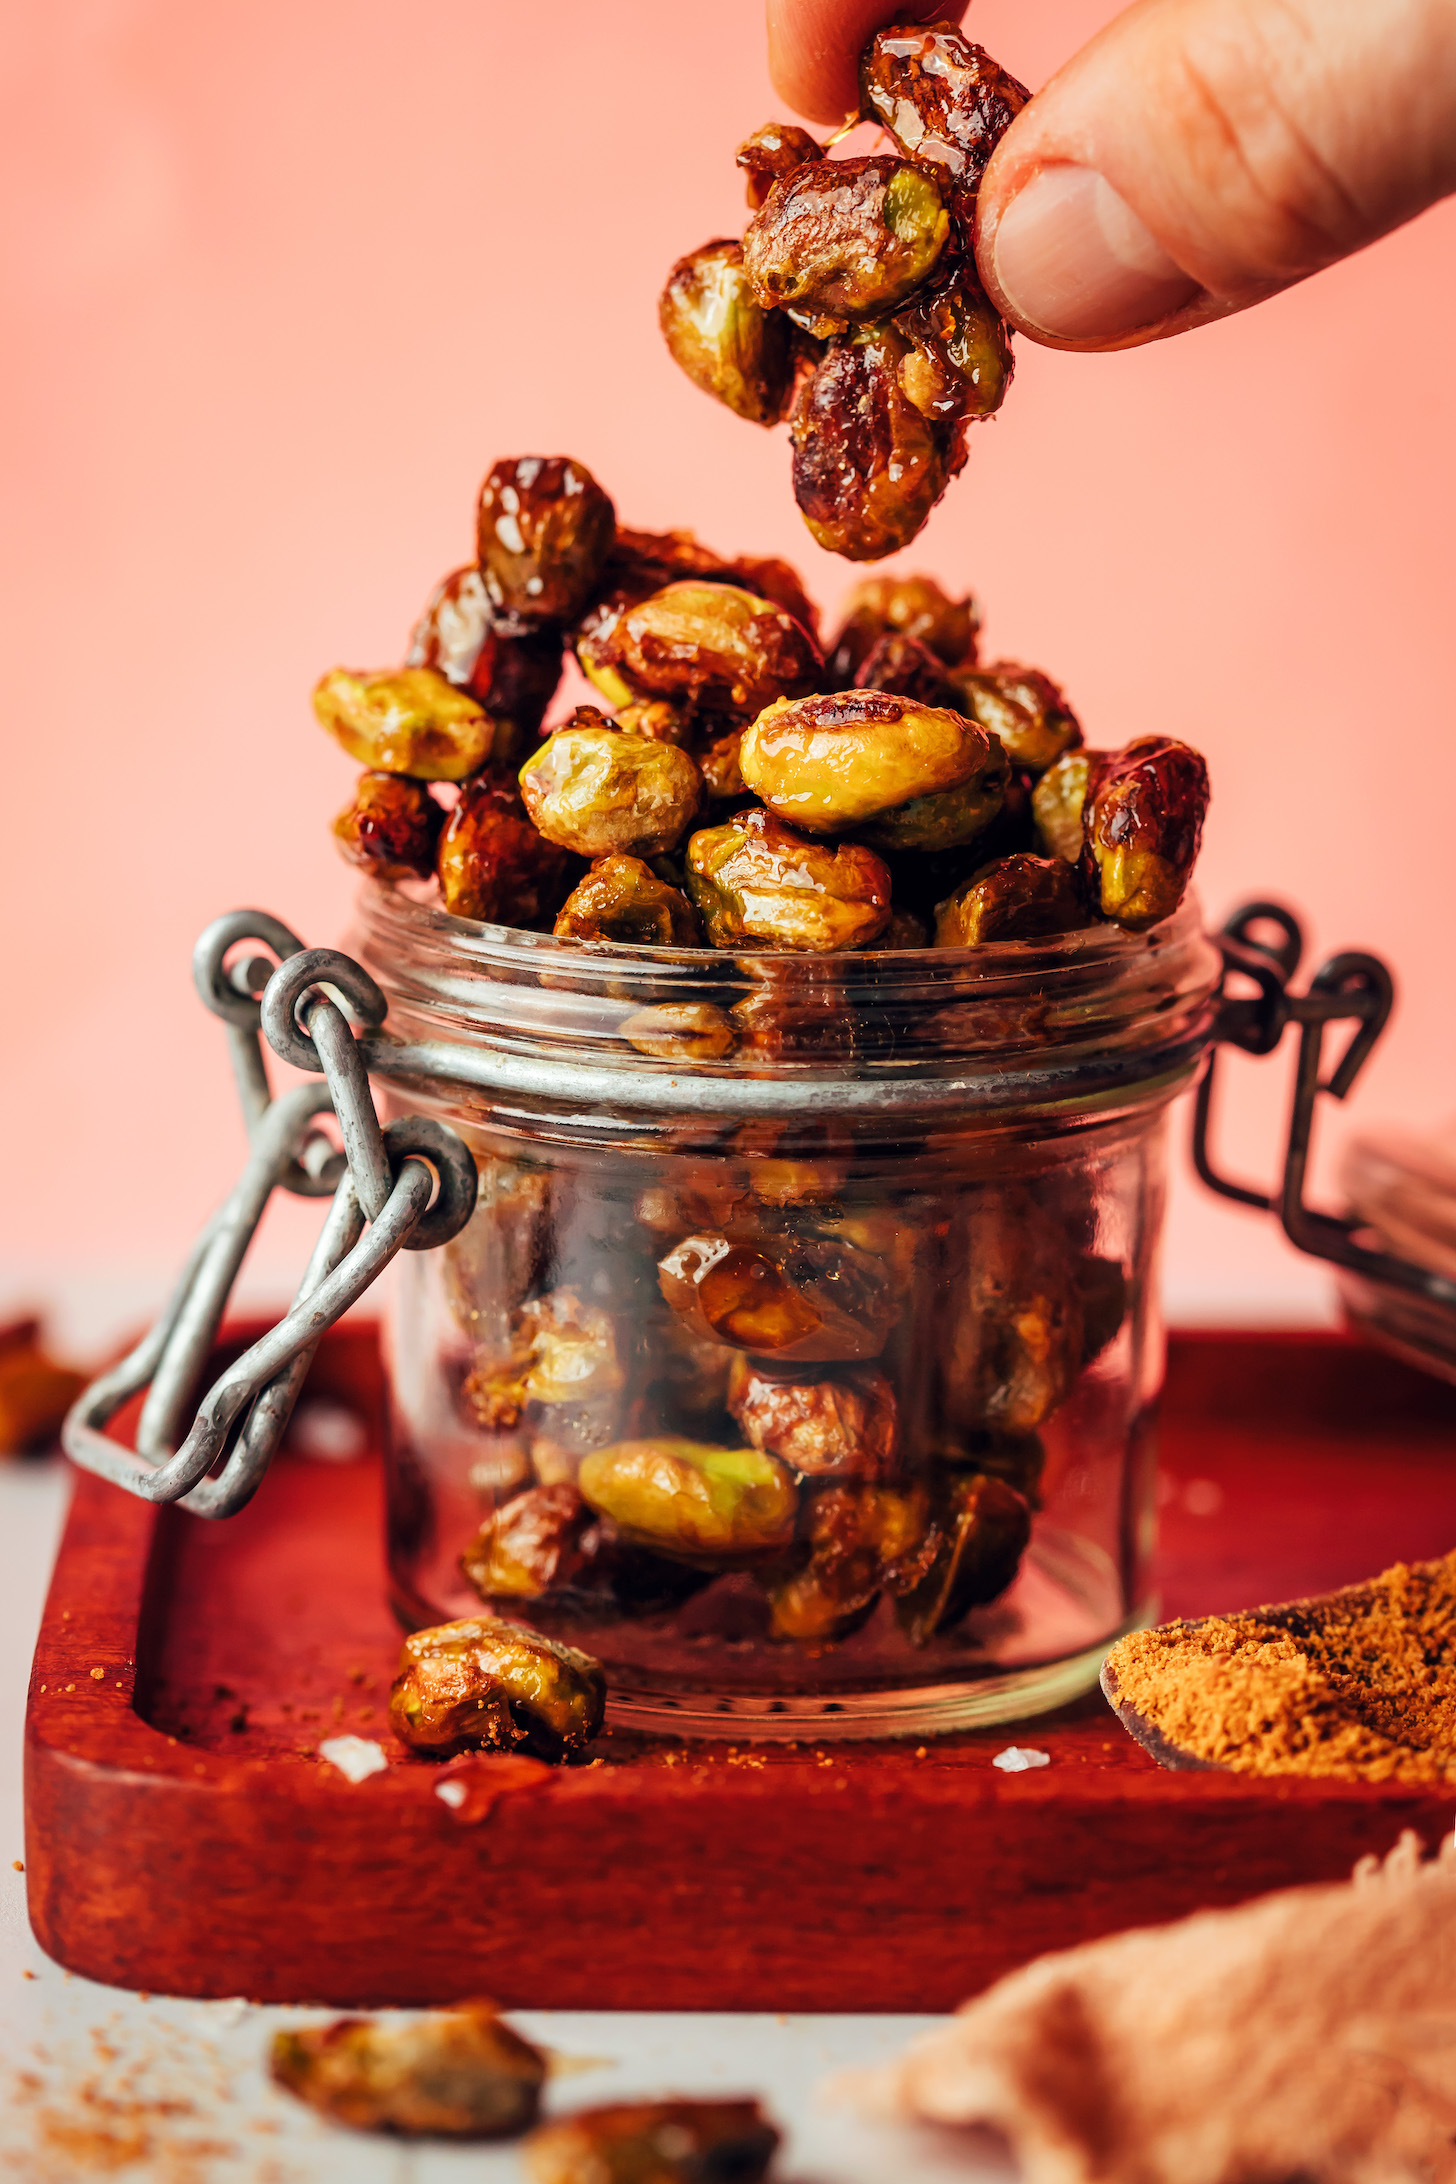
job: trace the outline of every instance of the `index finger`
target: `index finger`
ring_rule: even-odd
[[[821,123],[841,122],[859,106],[858,60],[862,48],[873,32],[891,22],[960,21],[970,0],[904,0],[897,7],[880,0],[766,0],[770,72],[776,90],[798,114]]]

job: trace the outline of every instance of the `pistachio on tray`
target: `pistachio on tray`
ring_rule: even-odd
[[[394,1733],[409,1749],[439,1758],[470,1749],[512,1749],[522,1745],[544,1759],[561,1760],[581,1750],[602,1728],[606,1683],[597,1661],[518,1622],[473,1616],[414,1633],[405,1640],[399,1672],[390,1690],[389,1715]]]
[[[327,2024],[277,2032],[271,2045],[270,2068],[274,2081],[333,2121],[361,2130],[464,2139],[492,2139],[518,2135],[535,2123],[547,2070],[546,2056],[513,2030],[489,2002],[418,2014],[396,2024],[349,2016]]]

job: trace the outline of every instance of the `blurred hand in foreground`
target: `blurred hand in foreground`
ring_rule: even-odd
[[[1137,0],[1066,63],[1014,122],[992,159],[980,191],[976,257],[988,289],[1015,327],[1051,346],[1095,351],[1139,345],[1242,310],[1364,247],[1456,189],[1456,0]],[[960,19],[965,4],[888,6],[877,0],[767,0],[771,67],[776,88],[804,116],[838,123],[858,103],[856,56],[871,32],[888,21]]]

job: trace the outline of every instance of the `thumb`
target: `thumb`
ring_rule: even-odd
[[[1451,0],[1138,0],[1070,61],[1016,118],[988,167],[980,192],[976,256],[989,289],[1012,323],[1052,346],[1097,350],[1135,345],[1237,311],[1358,250],[1456,188],[1456,7]]]

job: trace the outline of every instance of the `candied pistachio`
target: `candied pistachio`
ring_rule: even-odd
[[[1084,1319],[1063,1229],[1024,1187],[991,1186],[970,1199],[950,1235],[946,1274],[949,1280],[949,1324],[937,1347],[942,1386],[942,1414],[952,1434],[982,1428],[1022,1433],[1039,1427],[1069,1394],[1081,1365]]]
[[[495,724],[475,700],[430,668],[409,668],[372,673],[336,667],[321,679],[312,696],[317,720],[354,759],[372,770],[428,780],[462,781],[477,772],[491,754]]]
[[[717,1059],[731,1052],[736,1042],[734,1026],[726,1012],[712,1004],[667,1003],[650,1006],[634,1012],[621,1024],[620,1035],[639,1052],[653,1057],[673,1061]]]
[[[673,744],[682,749],[693,741],[696,719],[691,708],[674,705],[664,700],[647,700],[634,702],[619,708],[611,725],[622,731],[641,734],[652,740]],[[578,713],[585,712],[587,708],[579,708]]]
[[[726,1227],[747,1199],[747,1186],[724,1161],[714,1160],[676,1162],[638,1195],[634,1207],[635,1218],[660,1245],[696,1227],[713,1228]]]
[[[1083,744],[1081,727],[1058,686],[1043,671],[1000,660],[987,669],[963,672],[954,677],[960,709],[1000,739],[1013,765],[1034,774],[1042,774],[1067,752]]]
[[[549,841],[592,860],[619,852],[642,858],[673,848],[696,817],[702,797],[702,781],[693,760],[675,746],[631,733],[606,728],[566,728],[549,737],[520,770],[520,788],[533,823]]]
[[[567,898],[553,925],[554,936],[646,947],[692,947],[702,943],[698,917],[683,894],[661,880],[640,857],[618,854],[600,858]]]
[[[925,169],[890,156],[808,161],[774,185],[746,228],[742,248],[743,264],[757,298],[765,308],[793,309],[811,332],[823,335],[891,315],[928,277],[949,239],[950,221],[936,177]]]
[[[867,1360],[878,1355],[898,1314],[887,1271],[872,1254],[835,1239],[789,1236],[753,1245],[721,1233],[702,1232],[686,1238],[658,1263],[662,1296],[692,1331],[734,1348],[795,1362]]]
[[[360,775],[351,803],[335,818],[332,831],[346,859],[375,877],[386,880],[430,876],[434,869],[436,847],[445,816],[442,807],[431,797],[424,783],[391,773],[370,771]]]
[[[489,2002],[470,2002],[455,2008],[414,2015],[406,2022],[388,2025],[352,2016],[324,2025],[276,2032],[270,2049],[272,2080],[333,2121],[355,2129],[476,2140],[516,2135],[535,2122],[547,2069],[546,2055],[518,2035]]]
[[[1013,1580],[1030,1536],[1030,1510],[1024,1497],[999,1478],[980,1474],[950,1479],[941,1491],[934,1519],[940,1549],[923,1579],[897,1601],[897,1617],[913,1644],[924,1645],[936,1634],[953,1629],[974,1607],[995,1599]]]
[[[735,162],[745,177],[747,201],[751,210],[756,212],[762,207],[775,183],[787,180],[800,166],[824,158],[823,148],[809,133],[797,125],[773,122],[757,130],[739,145],[735,154]]]
[[[751,718],[774,698],[811,689],[820,671],[819,653],[806,629],[778,604],[738,585],[689,578],[670,585],[626,607],[597,644],[596,662],[617,673],[630,693],[662,696],[728,717]]]
[[[953,602],[933,578],[922,576],[889,576],[865,579],[853,588],[846,603],[843,620],[829,652],[827,674],[830,688],[844,688],[856,682],[861,665],[881,635],[898,633],[922,643],[948,667],[975,663],[980,611],[972,595]]]
[[[869,689],[774,703],[765,709],[744,735],[739,761],[744,780],[775,816],[816,835],[863,829],[871,840],[889,847],[946,847],[979,834],[1000,809],[1009,767],[998,741],[959,713]]]
[[[788,325],[780,313],[764,306],[745,267],[743,246],[734,239],[718,239],[676,261],[659,299],[659,323],[670,354],[692,383],[749,422],[770,426],[780,422],[793,387],[795,368]]]
[[[875,641],[854,678],[857,687],[898,696],[921,706],[964,712],[956,685],[950,680],[937,656],[924,644],[899,632],[887,632]]]
[[[624,1441],[589,1454],[582,1463],[578,1482],[585,1501],[611,1521],[626,1540],[678,1559],[711,1561],[716,1567],[745,1566],[781,1550],[792,1537],[797,1501],[792,1475],[773,1457],[753,1448],[725,1448],[672,1435]]]
[[[544,836],[525,816],[512,777],[492,772],[466,784],[441,833],[436,866],[445,910],[456,916],[527,929],[548,926],[566,889],[568,860],[561,847]]]
[[[467,1749],[509,1749],[523,1744],[542,1758],[561,1759],[583,1748],[601,1730],[605,1701],[605,1679],[598,1661],[517,1622],[490,1617],[471,1617],[416,1632],[406,1639],[389,1701],[390,1724],[399,1740],[411,1749],[439,1757]]]
[[[491,756],[502,760],[534,737],[561,676],[562,642],[556,631],[518,633],[498,628],[479,567],[472,563],[447,575],[433,592],[411,638],[404,665],[434,669],[475,698],[497,724]]]
[[[489,1430],[509,1430],[518,1423],[527,1403],[539,1406],[596,1405],[613,1402],[624,1384],[613,1320],[605,1311],[584,1301],[577,1290],[565,1286],[524,1304],[512,1315],[509,1354],[503,1359],[480,1359],[462,1384],[462,1396],[477,1422]]]
[[[794,497],[809,529],[821,547],[855,561],[877,560],[910,544],[950,482],[953,450],[945,428],[926,418],[905,393],[898,374],[910,347],[890,326],[879,326],[831,345],[800,391],[791,420]]]
[[[811,952],[832,952],[865,947],[882,933],[890,915],[890,877],[880,859],[858,845],[817,843],[784,826],[768,812],[755,808],[739,813],[723,825],[693,834],[688,845],[687,891],[702,918],[711,945],[720,948],[743,946]]]
[[[477,515],[477,559],[493,607],[523,627],[571,621],[582,611],[601,575],[616,534],[613,503],[585,466],[572,458],[527,456],[497,462],[482,482]]]
[[[866,119],[878,120],[905,157],[938,171],[952,207],[968,235],[981,177],[998,142],[1031,93],[951,22],[893,23],[876,33],[865,49],[860,62],[861,110]]]
[[[746,797],[748,793],[739,764],[743,729],[736,728],[715,739],[706,749],[698,754],[698,763],[710,801],[727,802]]]
[[[454,685],[472,690],[484,705],[484,694],[473,690],[474,677],[484,658],[486,680],[496,640],[489,597],[478,565],[471,563],[448,573],[433,590],[412,633],[404,664],[408,667],[426,667],[441,674]]]
[[[738,556],[729,564],[728,573],[733,581],[780,606],[811,636],[817,647],[819,618],[817,609],[809,598],[797,570],[790,563],[778,557]]]
[[[908,908],[897,906],[893,909],[891,920],[880,940],[881,949],[899,951],[924,949],[931,945],[931,932],[924,920]]]
[[[447,1304],[456,1323],[479,1342],[521,1304],[540,1278],[550,1249],[552,1197],[551,1173],[514,1160],[476,1153],[477,1205],[469,1222],[440,1252]]]
[[[1089,784],[1106,762],[1106,755],[1079,748],[1071,750],[1051,765],[1034,787],[1031,799],[1032,814],[1039,839],[1047,853],[1074,865],[1080,861],[1083,848],[1083,812]]]
[[[925,294],[916,296],[894,319],[894,328],[909,345],[900,367],[901,386],[909,399],[926,417],[945,422],[990,417],[1000,408],[1015,369],[1008,326],[974,279],[959,267]]]
[[[785,953],[776,960],[773,956],[750,959],[741,966],[754,981],[752,990],[732,1007],[731,1013],[744,1053],[784,1059],[812,1056],[822,1059],[826,1049],[845,1054],[856,1051],[860,1039],[861,1021],[848,995],[844,974],[838,960]],[[762,1177],[767,1163],[759,1162],[757,1172]],[[878,948],[882,943],[878,937],[867,945]]]
[[[476,1536],[460,1558],[460,1570],[482,1598],[533,1598],[571,1584],[583,1566],[582,1537],[593,1517],[573,1484],[560,1483],[534,1486],[501,1504],[485,1518]]]
[[[1180,903],[1198,853],[1210,795],[1205,759],[1192,747],[1164,736],[1135,740],[1101,767],[1083,810],[1083,873],[1102,915],[1130,931],[1143,931],[1172,915]]]
[[[1083,928],[1089,921],[1072,868],[1060,859],[1015,853],[986,866],[938,907],[935,946],[943,948],[970,948],[997,942],[1037,940]]]
[[[754,2100],[676,2100],[624,2103],[591,2108],[541,2125],[525,2144],[525,2162],[534,2184],[761,2184],[781,2137]]]
[[[866,1618],[882,1591],[907,1592],[923,1581],[941,1542],[932,1528],[930,1494],[920,1483],[904,1488],[833,1485],[810,1495],[801,1528],[808,1549],[808,1558],[800,1567],[765,1580],[771,1608],[770,1633],[774,1638],[821,1644],[845,1636]]]
[[[686,1432],[695,1437],[721,1438],[730,1373],[737,1359],[721,1345],[696,1335],[661,1306],[646,1329],[645,1343],[650,1362],[652,1400],[661,1423],[674,1431]]]
[[[1040,1435],[1034,1432],[1002,1432],[975,1429],[952,1441],[935,1442],[931,1452],[938,1462],[961,1472],[986,1474],[1014,1489],[1034,1511],[1042,1506],[1040,1490],[1046,1462],[1045,1447]]]
[[[728,1384],[727,1408],[752,1444],[777,1456],[803,1475],[870,1482],[891,1478],[897,1469],[898,1415],[894,1389],[881,1371],[869,1366],[847,1366],[829,1377],[806,1367],[784,1374],[741,1355],[734,1358]]]

